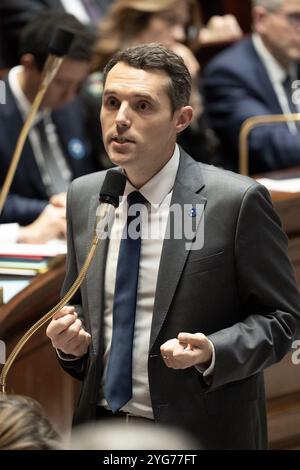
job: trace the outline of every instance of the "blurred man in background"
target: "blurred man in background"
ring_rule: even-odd
[[[37,15],[45,11],[48,12],[55,10],[72,14],[82,23],[94,28],[99,21],[105,14],[108,7],[114,0],[20,0],[1,0],[0,5],[0,74],[5,72],[5,70],[19,63],[19,55],[21,32],[22,28]]]
[[[21,65],[10,70],[6,83],[6,104],[0,107],[0,150],[1,184],[8,170],[17,140],[24,122],[41,83],[43,67],[48,54],[48,46],[54,31],[59,26],[69,28],[75,35],[70,49],[53,81],[48,88],[27,140],[12,184],[10,193],[0,219],[1,223],[17,223],[23,226],[33,223],[45,210],[48,215],[39,220],[52,227],[51,234],[62,237],[65,233],[65,194],[69,184],[73,178],[99,169],[95,149],[90,137],[84,109],[78,94],[82,85],[89,73],[91,59],[95,36],[73,16],[62,12],[48,12],[38,16],[27,25],[22,34]],[[36,241],[45,241],[50,235],[45,229],[38,232]],[[51,209],[45,208],[50,204]]]
[[[300,104],[294,101],[292,84],[298,77],[298,63],[300,59],[300,0],[253,0],[253,24],[254,32],[252,36],[231,47],[211,61],[204,72],[204,88],[205,104],[210,124],[216,132],[223,146],[224,167],[237,170],[238,166],[238,145],[241,126],[246,119],[258,115],[288,114],[300,112]],[[258,127],[252,131],[249,138],[250,160],[250,173],[264,172],[294,166],[300,164],[300,129],[296,122],[278,124],[268,124]]]

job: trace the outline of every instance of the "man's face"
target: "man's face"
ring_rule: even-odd
[[[65,58],[55,77],[49,87],[42,102],[42,108],[47,108],[54,109],[64,105],[74,98],[78,93],[82,84],[87,77],[89,72],[89,61],[79,61],[68,58]],[[34,96],[41,82],[41,73],[34,67],[30,69],[30,75],[28,81],[28,85],[30,88],[30,97]]]
[[[285,0],[277,11],[271,13],[262,7],[256,7],[254,10],[254,23],[255,29],[262,37],[266,45],[275,58],[283,65],[286,66],[292,61],[300,61],[300,0]]]
[[[152,177],[168,160],[172,156],[176,140],[176,134],[189,124],[183,123],[182,110],[190,107],[184,107],[173,114],[168,93],[169,77],[162,71],[137,69],[119,61],[108,73],[104,90],[101,112],[101,121],[104,144],[109,157],[114,164],[120,165],[130,176],[130,172],[139,173],[141,177]]]

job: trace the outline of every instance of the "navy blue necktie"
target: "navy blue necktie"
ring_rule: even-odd
[[[141,241],[141,207],[136,207],[135,213],[131,215],[130,210],[131,206],[135,204],[144,205],[147,201],[138,191],[128,194],[128,210],[127,223],[124,229],[120,246],[117,266],[113,312],[113,329],[111,347],[104,389],[104,395],[111,410],[114,412],[123,407],[132,398],[132,353],[134,334],[134,329],[138,282]]]

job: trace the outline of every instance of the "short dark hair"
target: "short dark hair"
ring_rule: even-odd
[[[62,27],[74,33],[74,37],[67,55],[68,58],[80,61],[90,61],[93,54],[93,49],[96,39],[96,34],[91,28],[80,23],[73,15],[57,10],[52,10],[36,15],[23,29],[21,35],[19,55],[29,53],[33,55],[38,69],[42,70],[48,54],[48,47],[53,34],[58,27]]]
[[[117,63],[122,62],[139,69],[150,70],[158,70],[166,72],[170,79],[170,84],[168,88],[168,92],[170,99],[173,112],[178,109],[189,104],[191,89],[191,76],[182,58],[175,53],[171,51],[161,44],[151,43],[131,47],[123,51],[117,52],[110,60],[104,68],[103,77],[103,86],[104,86],[109,72]]]

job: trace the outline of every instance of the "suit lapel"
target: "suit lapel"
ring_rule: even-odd
[[[94,353],[97,354],[99,346],[100,330],[102,319],[101,312],[103,311],[104,299],[104,285],[105,265],[108,243],[108,239],[99,240],[95,255],[87,274],[86,286],[87,290],[87,299],[90,315],[90,325],[92,336],[92,341]],[[96,212],[99,203],[98,198],[95,194],[91,200],[89,209],[88,226],[87,249],[87,253],[91,246],[94,235],[94,231]]]
[[[159,269],[157,283],[152,322],[150,344],[150,351],[153,346],[168,312],[185,264],[190,248],[191,243],[188,243],[187,237],[183,235],[180,239],[176,239],[171,235],[174,234],[173,225],[169,214],[168,226],[171,236],[164,240]],[[198,211],[204,210],[206,199],[202,197],[198,193],[204,186],[201,175],[200,165],[188,156],[185,152],[181,151],[181,156],[180,163],[172,195],[171,205],[179,204],[183,211],[189,211],[197,206]],[[201,216],[197,222],[199,224]],[[193,227],[195,232],[197,227]]]
[[[263,101],[267,101],[274,114],[281,114],[282,112],[278,98],[263,65],[260,61],[256,66],[254,70],[255,78],[256,81],[256,87],[263,92],[262,97]],[[257,86],[257,81],[261,82],[260,86]]]
[[[265,67],[257,53],[252,41],[252,39],[249,39],[249,46],[253,55],[252,69],[251,73],[253,85],[253,88],[256,92],[261,94],[262,100],[263,102],[267,101],[269,106],[273,113],[277,113],[281,114],[282,110],[276,94],[268,75]],[[251,66],[251,60],[248,65]],[[260,83],[258,86],[258,81]]]

